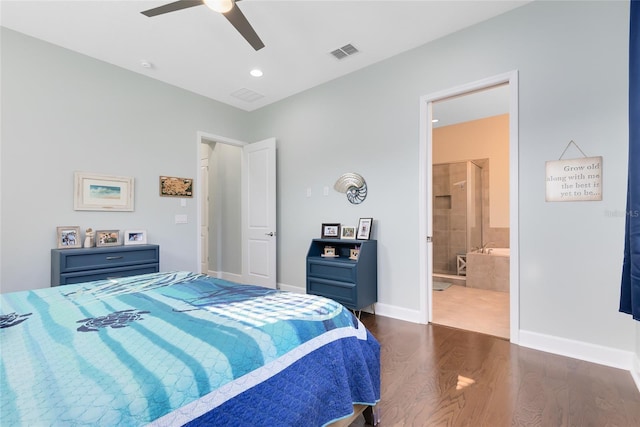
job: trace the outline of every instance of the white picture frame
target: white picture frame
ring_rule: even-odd
[[[356,227],[354,226],[342,226],[341,229],[341,239],[355,240],[356,236]]]
[[[57,226],[57,248],[59,249],[82,248],[82,243],[80,231],[80,226]]]
[[[124,245],[136,245],[147,244],[147,234],[146,230],[125,230],[123,238]]]
[[[134,177],[104,175],[82,172],[74,172],[74,210],[83,211],[134,211]]]

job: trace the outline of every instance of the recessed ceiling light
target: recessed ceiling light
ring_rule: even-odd
[[[439,119],[432,119],[432,123],[438,123],[439,121]]]
[[[145,60],[141,60],[140,63],[141,66],[148,69],[153,68],[153,64],[148,61]]]
[[[263,74],[262,70],[258,69],[254,69],[250,71],[251,76],[256,77],[262,77],[263,75]]]

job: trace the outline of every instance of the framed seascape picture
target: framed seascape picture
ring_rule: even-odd
[[[72,248],[81,248],[82,246],[79,226],[58,226],[57,229],[57,248],[61,249]]]
[[[371,235],[371,230],[372,226],[373,218],[360,218],[356,238],[359,240],[369,240]]]
[[[124,245],[128,245],[147,244],[147,235],[146,230],[125,230],[123,239]]]
[[[341,229],[341,239],[355,239],[356,233],[356,227],[352,226],[342,226]]]
[[[173,197],[193,197],[193,178],[184,178],[164,176],[160,176],[160,196]]]
[[[96,247],[111,246],[117,246],[122,244],[119,230],[96,230]]]
[[[339,239],[340,237],[340,224],[338,223],[323,223],[322,226],[321,238],[332,238]]]
[[[74,177],[74,210],[109,211],[134,211],[134,179],[129,177],[93,174],[82,172],[75,172]]]

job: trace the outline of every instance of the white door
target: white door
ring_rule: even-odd
[[[203,156],[200,161],[200,170],[201,192],[202,202],[200,203],[201,209],[200,239],[201,247],[201,266],[200,273],[208,274],[209,269],[208,254],[208,237],[209,233],[208,220],[208,207],[209,203],[208,190],[208,156]],[[203,150],[208,154],[208,144],[200,144],[204,147]]]
[[[246,283],[272,288],[276,288],[276,170],[276,141],[274,137],[269,139],[244,146],[243,151],[243,234],[243,272]]]

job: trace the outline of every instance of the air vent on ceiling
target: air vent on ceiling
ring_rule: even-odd
[[[354,54],[359,52],[360,51],[351,44],[348,44],[346,45],[331,52],[330,52],[334,57],[338,59],[342,59],[346,57]]]
[[[248,102],[253,102],[264,97],[264,95],[258,93],[246,88],[242,88],[231,93],[231,96],[235,97],[241,100]]]

